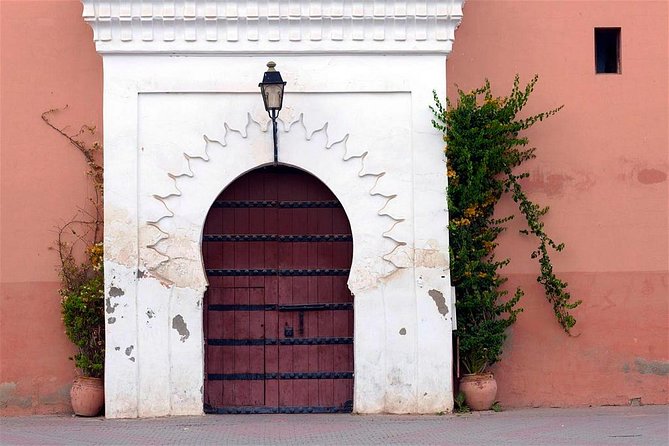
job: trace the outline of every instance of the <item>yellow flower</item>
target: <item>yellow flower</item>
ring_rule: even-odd
[[[478,213],[477,208],[476,210],[476,205],[473,205],[469,207],[464,211],[465,216],[470,217],[475,217]]]
[[[453,219],[452,222],[455,226],[465,226],[470,224],[472,222],[467,218],[463,218],[459,219]]]
[[[103,260],[103,245],[101,241],[89,247],[89,255],[90,261],[92,265],[95,270],[99,270],[102,266]]]

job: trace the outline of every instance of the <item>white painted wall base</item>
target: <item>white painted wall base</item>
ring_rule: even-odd
[[[104,60],[105,202],[105,262],[107,303],[106,416],[125,417],[200,414],[203,409],[203,344],[202,299],[207,286],[201,258],[201,234],[207,213],[216,196],[238,176],[273,161],[271,133],[257,86],[268,60],[275,60],[287,84],[279,131],[279,162],[306,170],[324,182],[341,201],[352,225],[354,251],[349,286],[354,295],[354,412],[429,413],[452,410],[451,288],[449,280],[445,164],[440,135],[431,126],[432,88],[444,96],[446,54],[453,38],[439,52],[434,49],[443,24],[451,35],[459,19],[460,2],[392,2],[405,5],[405,19],[412,20],[411,45],[373,32],[401,19],[375,8],[383,2],[284,2],[301,6],[297,9],[278,5],[277,28],[287,33],[278,55],[273,51],[271,7],[260,21],[260,36],[251,52],[248,34],[243,42],[213,40],[213,34],[197,34],[207,25],[207,5],[215,5],[218,16],[225,4],[239,4],[238,14],[248,23],[249,4],[271,5],[279,2],[177,2],[176,20],[184,26],[174,41],[143,40],[148,34],[128,34],[118,2],[84,1],[85,15],[94,28]],[[355,34],[356,4],[364,4],[362,36],[346,35],[342,43],[334,34],[315,40],[301,40],[291,34],[292,18],[308,19],[309,5],[319,5],[323,21],[333,19],[325,5],[344,4],[343,14]],[[128,11],[132,30],[143,30],[144,20],[160,8],[143,9],[148,2],[134,2]],[[419,40],[420,6],[427,4],[426,40]],[[108,40],[99,32],[108,10],[111,17]],[[183,15],[190,4],[196,5],[193,24]],[[196,39],[188,40],[191,24]]]

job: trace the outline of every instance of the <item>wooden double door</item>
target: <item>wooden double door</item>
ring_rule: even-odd
[[[217,198],[208,215],[203,233],[203,254],[209,285],[205,298],[205,411],[209,413],[327,413],[352,411],[353,390],[353,297],[346,286],[352,257],[352,241],[350,225],[342,207],[330,190],[315,177],[296,169],[278,166],[255,170],[236,180]]]

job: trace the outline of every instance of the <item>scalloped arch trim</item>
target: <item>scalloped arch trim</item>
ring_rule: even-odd
[[[183,218],[172,209],[176,200],[188,200],[184,186],[180,184],[185,178],[197,181],[197,173],[203,168],[202,163],[224,163],[233,155],[221,156],[213,152],[228,149],[244,140],[268,132],[267,125],[262,125],[247,114],[247,121],[244,127],[236,129],[224,123],[224,136],[219,140],[203,135],[204,149],[200,154],[190,154],[184,151],[185,169],[165,173],[173,181],[173,191],[166,194],[152,194],[153,198],[161,204],[162,212],[144,223],[156,231],[154,237],[145,247],[155,254],[153,262],[146,265],[147,270],[165,283],[172,285],[183,286],[182,280],[176,273],[183,268],[171,268],[170,263],[176,262],[201,263],[199,240],[190,239],[190,248],[176,253],[171,245],[174,239],[181,245],[189,237],[174,233],[184,224],[167,225],[167,221]],[[393,233],[395,227],[405,221],[387,210],[388,205],[398,194],[386,194],[376,191],[377,187],[386,175],[385,171],[373,173],[366,170],[364,161],[369,155],[368,151],[357,152],[348,148],[349,133],[340,138],[333,138],[329,135],[327,122],[315,130],[308,129],[304,121],[304,115],[300,113],[299,118],[286,125],[282,121],[283,133],[299,131],[308,144],[315,144],[319,150],[334,153],[338,147],[344,147],[337,159],[353,167],[352,173],[359,179],[367,177],[371,179],[365,187],[365,193],[368,197],[370,213],[376,214],[373,218],[379,219],[383,229],[378,236],[390,241],[392,246],[379,256],[391,267],[379,279],[392,274],[395,270],[408,267],[410,263],[398,261],[403,256],[395,257],[396,251],[407,245],[408,241],[402,239]],[[208,185],[216,193],[213,198],[232,181],[225,184]],[[204,218],[209,210],[208,206],[200,211],[200,223],[204,225]],[[318,176],[311,172],[308,164],[295,166]],[[336,195],[338,187],[325,181],[326,185],[331,188]],[[240,137],[232,142],[232,135]],[[263,163],[254,167],[262,167]]]

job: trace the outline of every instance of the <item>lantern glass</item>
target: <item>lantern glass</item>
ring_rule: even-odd
[[[265,107],[267,111],[274,110],[279,111],[282,107],[282,103],[284,86],[282,82],[281,84],[262,84],[262,90]]]

